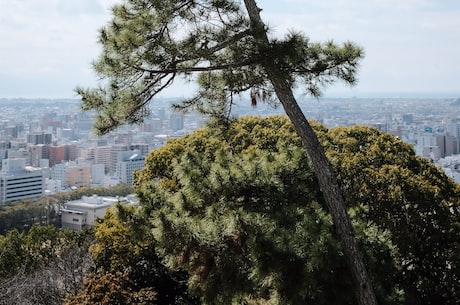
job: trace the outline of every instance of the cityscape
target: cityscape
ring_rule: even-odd
[[[125,126],[103,136],[96,136],[92,131],[94,113],[79,111],[79,99],[0,99],[1,120],[0,127],[0,155],[2,167],[0,173],[1,184],[0,195],[0,204],[27,198],[37,198],[45,194],[52,194],[84,187],[108,187],[120,184],[132,184],[132,175],[134,171],[143,167],[145,158],[151,150],[164,145],[169,138],[180,137],[191,132],[206,123],[207,118],[196,113],[186,114],[174,112],[170,106],[180,99],[166,98],[153,101],[151,105],[151,114],[141,125]],[[412,145],[417,155],[423,156],[439,166],[456,182],[460,182],[460,98],[322,98],[320,99],[304,99],[299,102],[307,118],[320,122],[331,128],[338,126],[363,125],[371,126],[392,134]],[[266,116],[285,113],[282,107],[275,108],[264,103],[253,108],[250,102],[242,99],[235,105],[233,113],[235,117],[250,115]]]
[[[208,1],[119,0],[41,1],[0,1],[0,35],[2,42],[0,68],[0,303],[5,305],[169,304],[186,305],[293,304],[389,305],[460,304],[460,92],[457,77],[460,72],[460,1],[400,1],[230,0]]]

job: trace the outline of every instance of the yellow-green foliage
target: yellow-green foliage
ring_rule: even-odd
[[[188,270],[190,287],[199,293],[205,303],[222,304],[249,302],[266,302],[270,304],[302,304],[310,302],[317,304],[353,304],[350,279],[314,174],[310,168],[308,158],[287,117],[277,116],[268,118],[246,117],[233,121],[224,128],[208,127],[171,142],[152,152],[137,179],[137,188],[145,213],[149,215],[158,250],[172,268]],[[459,188],[436,167],[415,155],[411,147],[393,136],[368,127],[359,126],[327,130],[324,126],[313,124],[346,193],[346,202],[373,278],[380,304],[414,304],[440,301],[448,303],[457,298],[459,267],[455,254],[459,249]]]

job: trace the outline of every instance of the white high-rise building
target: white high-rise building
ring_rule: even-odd
[[[145,161],[145,156],[142,156],[139,150],[134,150],[132,151],[120,152],[118,156],[118,160],[116,166],[116,175],[121,183],[123,183],[131,185],[133,181],[133,172],[136,170],[142,169],[144,165]]]
[[[43,173],[40,168],[26,167],[26,163],[25,159],[4,159],[2,162],[2,168],[0,172],[0,204],[13,201],[21,200],[29,198],[34,199],[41,197],[44,193],[44,182]]]

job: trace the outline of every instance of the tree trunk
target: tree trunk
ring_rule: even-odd
[[[293,94],[292,89],[282,71],[280,71],[274,63],[268,63],[264,67],[279,99],[285,110],[308,153],[319,182],[320,187],[331,215],[344,252],[346,256],[349,267],[355,287],[355,293],[359,305],[376,305],[377,303],[375,296],[361,253],[358,249],[356,240],[350,218],[347,212],[342,191],[339,186],[337,177],[333,170],[317,137],[308,121],[303,114]],[[255,0],[244,0],[254,31],[260,40],[262,44],[268,45],[269,41],[266,33],[265,26],[260,17],[260,10],[257,6]]]

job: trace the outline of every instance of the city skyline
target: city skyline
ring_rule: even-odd
[[[354,96],[460,96],[460,87],[457,80],[460,73],[460,40],[460,2],[453,0],[410,0],[401,2],[393,0],[346,1],[342,0],[280,0],[276,1],[258,0],[258,4],[262,9],[262,17],[270,27],[272,36],[283,36],[290,29],[302,31],[314,41],[326,41],[332,39],[337,42],[353,41],[364,48],[366,56],[362,62],[358,76],[359,81],[356,87],[350,88],[339,85],[324,89],[325,96],[345,97]],[[99,56],[98,30],[110,20],[110,7],[121,0],[88,0],[72,1],[60,0],[38,1],[27,0],[17,1],[0,0],[0,37],[2,44],[0,51],[0,97],[51,98],[77,98],[73,90],[77,85],[93,87],[97,85],[97,79],[91,68],[91,61]],[[192,93],[194,85],[179,83],[161,94],[162,97],[182,97]]]

